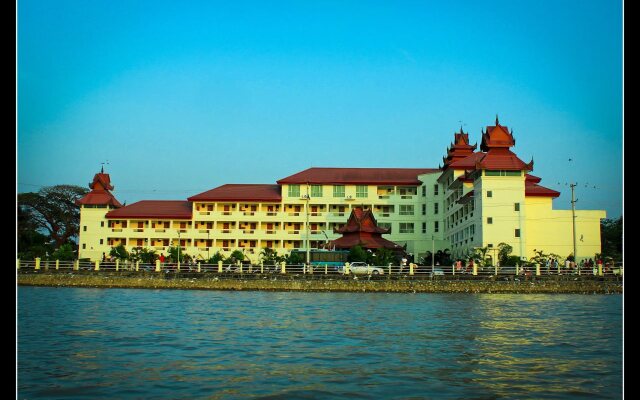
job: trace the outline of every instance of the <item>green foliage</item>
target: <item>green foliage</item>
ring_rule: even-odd
[[[55,243],[56,248],[70,242],[72,238],[77,237],[79,230],[80,211],[75,202],[89,192],[86,188],[70,185],[55,185],[57,186],[44,187],[37,192],[22,193],[18,194],[19,236],[26,231],[37,231],[46,232]]]
[[[238,261],[242,262],[243,261],[245,257],[244,253],[240,250],[234,250],[229,257],[225,260],[224,261],[225,263],[234,264]]]
[[[476,264],[482,267],[487,267],[491,265],[491,261],[487,258],[487,254],[489,249],[488,247],[475,247],[470,257],[471,258],[472,258]]]
[[[188,262],[190,260],[190,256],[185,253],[183,248],[179,246],[174,247],[170,246],[167,250],[168,255],[167,256],[167,260],[170,262],[176,263],[179,261],[185,263],[183,262]]]
[[[508,265],[507,262],[508,259],[513,250],[512,246],[509,245],[503,242],[502,242],[498,244],[498,259],[500,263],[500,265]]]
[[[209,259],[207,263],[210,264],[218,264],[219,261],[224,261],[225,257],[218,251]]]
[[[265,265],[274,265],[279,263],[283,261],[285,261],[285,257],[277,255],[277,251],[276,251],[270,248],[265,248],[260,252],[260,257],[262,261]]]
[[[305,262],[305,260],[303,256],[298,253],[294,252],[292,252],[286,257],[286,261],[285,262],[290,265],[301,264]]]
[[[61,245],[52,255],[52,258],[55,259],[63,261],[67,261],[74,260],[75,256],[72,245],[68,243]]]
[[[130,259],[129,258],[129,254],[124,245],[120,244],[120,245],[111,248],[109,255],[117,259],[124,260]]]
[[[145,248],[137,247],[132,249],[129,257],[132,262],[139,261],[144,264],[153,264],[156,258],[156,251],[151,249]]]
[[[520,258],[521,257],[517,256],[510,255],[504,259],[504,262],[501,258],[500,262],[500,266],[515,266],[516,264],[520,265],[524,263],[523,262]]]
[[[371,258],[370,264],[382,266],[386,266],[390,263],[394,263],[395,259],[395,255],[391,250],[384,248],[378,248]]]
[[[353,247],[352,247],[349,252],[348,259],[349,262],[367,262],[368,256],[367,252],[366,252],[361,246],[357,245]]]
[[[617,219],[604,219],[601,223],[601,241],[602,257],[611,257],[615,260],[622,260],[622,245],[623,223],[622,216]]]

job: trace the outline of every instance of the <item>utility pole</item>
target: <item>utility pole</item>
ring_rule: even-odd
[[[310,261],[310,255],[309,226],[309,204],[310,196],[309,189],[309,185],[307,182],[307,193],[305,197],[306,197],[306,264],[309,265]]]
[[[577,262],[577,256],[576,235],[576,221],[575,208],[575,204],[577,201],[577,199],[574,199],[574,189],[577,185],[577,182],[576,184],[572,183],[573,184],[570,184],[572,195],[571,203],[572,207],[572,211],[573,233],[573,250],[574,262],[578,263]]]

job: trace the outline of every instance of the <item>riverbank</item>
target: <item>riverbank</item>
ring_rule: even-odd
[[[18,285],[33,286],[116,288],[217,290],[248,291],[317,291],[340,292],[393,292],[416,293],[564,293],[603,294],[622,293],[622,282],[614,280],[553,280],[549,279],[497,281],[487,280],[412,280],[408,279],[394,280],[379,279],[375,280],[359,279],[306,279],[286,277],[274,277],[266,276],[260,279],[244,279],[240,277],[226,277],[222,279],[216,276],[178,277],[161,276],[150,274],[136,275],[53,273],[24,274],[19,273],[17,281]]]

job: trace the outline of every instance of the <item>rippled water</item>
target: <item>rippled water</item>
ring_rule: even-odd
[[[622,299],[621,295],[512,295],[238,292],[18,287],[18,398],[284,398],[467,398],[480,399],[509,398],[621,398],[622,388]]]

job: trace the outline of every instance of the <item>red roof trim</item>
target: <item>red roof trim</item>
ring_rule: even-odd
[[[105,218],[114,219],[192,219],[192,203],[187,201],[177,200],[143,200],[107,213]]]
[[[280,184],[360,184],[383,185],[401,185],[418,186],[423,183],[416,178],[420,175],[430,173],[437,173],[442,172],[436,168],[323,168],[313,167],[276,181]]]
[[[189,197],[187,201],[211,201],[246,202],[268,202],[279,203],[282,199],[280,186],[269,184],[226,184],[205,192]]]

